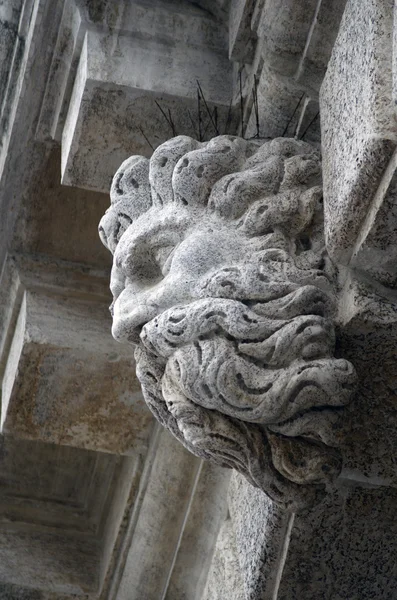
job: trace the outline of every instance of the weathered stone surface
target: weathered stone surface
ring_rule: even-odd
[[[254,490],[239,474],[233,478],[229,496],[229,505],[236,542],[241,570],[245,586],[245,600],[272,600],[276,598],[284,600],[340,600],[358,600],[367,599],[386,600],[393,597],[397,577],[395,568],[396,524],[393,516],[397,493],[395,489],[367,484],[361,486],[343,479],[338,480],[336,487],[323,501],[311,510],[288,516],[258,490]]]
[[[343,477],[359,483],[397,487],[395,460],[397,449],[396,387],[397,375],[395,353],[397,334],[397,299],[395,293],[358,277],[350,276],[345,283],[344,289],[340,296],[338,320],[341,326],[338,352],[354,362],[358,375],[358,386],[356,400],[346,411],[347,432],[343,439],[341,450],[344,458]]]
[[[217,541],[220,527],[227,514],[227,492],[231,471],[220,468],[208,462],[202,461],[191,492],[188,508],[180,535],[180,540],[176,549],[172,571],[170,575],[165,600],[173,600],[186,597],[190,600],[202,600],[205,586],[211,566],[215,545]]]
[[[321,170],[317,152],[308,144],[283,138],[261,145],[230,136],[217,137],[208,144],[180,136],[159,147],[150,160],[131,156],[116,173],[111,191],[112,205],[100,224],[101,239],[114,254],[111,288],[113,293],[113,336],[122,341],[137,344],[137,371],[145,399],[154,414],[188,449],[202,457],[235,468],[276,500],[291,508],[313,501],[340,468],[340,457],[333,447],[338,444],[337,428],[342,406],[350,401],[355,382],[355,371],[350,363],[332,358],[335,340],[332,322],[332,303],[335,273],[323,251],[321,205]]]
[[[234,61],[244,63],[250,63],[253,57],[256,39],[256,35],[251,28],[251,22],[255,4],[255,0],[231,0],[229,24],[229,57]]]
[[[243,579],[245,593],[244,600],[274,599],[277,595],[284,564],[286,550],[294,516],[287,513],[265,496],[262,491],[258,490],[247,484],[246,480],[238,474],[233,474],[228,496],[228,503],[234,534],[241,575]]]
[[[264,46],[264,58],[270,68],[281,75],[298,80],[315,94],[319,90],[338,30],[339,22],[342,16],[346,0],[332,0],[325,2],[319,2],[315,0],[277,0],[273,2],[266,2],[257,26],[258,37],[263,38]]]
[[[108,253],[98,239],[97,224],[108,204],[108,195],[77,188],[62,186],[60,182],[61,156],[60,148],[55,148],[43,162],[35,175],[32,186],[24,199],[20,214],[15,227],[13,248],[15,252],[32,255],[42,255],[65,261],[77,263],[79,270],[85,265],[90,273],[96,268],[103,270],[110,269],[111,261]],[[71,282],[72,287],[78,288],[78,280]],[[78,244],[75,239],[81,239]]]
[[[318,104],[318,93],[325,73],[344,8],[346,0],[332,0],[324,2],[297,0],[279,0],[272,2],[256,2],[252,18],[251,26],[258,37],[252,68],[247,70],[248,80],[244,92],[247,96],[246,111],[244,118],[246,137],[257,135],[255,108],[252,100],[255,72],[258,83],[258,94],[259,132],[262,137],[292,136],[315,143],[320,143],[320,124]]]
[[[147,460],[146,471],[143,481],[146,486],[137,501],[129,539],[125,547],[120,570],[116,575],[112,590],[118,600],[137,600],[162,597],[171,600],[186,598],[200,600],[202,595],[218,532],[227,510],[226,493],[229,473],[223,473],[213,466],[205,465],[189,453],[166,431],[162,429],[158,432],[151,449],[151,460]]]
[[[223,1],[201,0],[201,2],[173,2],[149,3],[144,0],[135,0],[131,2],[115,2],[111,0],[102,0],[95,2],[88,0],[67,0],[65,6],[53,55],[50,73],[48,78],[36,135],[40,139],[54,138],[60,142],[72,91],[74,81],[86,31],[102,30],[107,32],[114,48],[118,45],[119,34],[141,39],[153,39],[172,46],[179,42],[191,46],[200,46],[226,55],[227,42],[226,27],[221,23],[227,20],[228,0]]]
[[[22,4],[22,0],[14,0],[6,2],[2,2],[0,6],[0,107],[5,97],[8,79],[11,67],[18,30],[18,24],[20,16]]]
[[[305,94],[304,88],[292,80],[279,74],[265,62],[262,68],[258,84],[258,101],[259,113],[261,117],[260,124],[260,135],[266,138],[271,138],[281,136],[291,120],[288,130],[290,137],[294,136],[300,111],[294,112],[300,100]],[[255,135],[255,115],[253,110],[249,119],[246,133],[247,137],[251,137]],[[261,115],[267,115],[264,120]]]
[[[396,112],[392,91],[392,50],[393,2],[389,0],[349,0],[346,8],[321,92],[321,110],[325,211],[325,228],[328,251],[335,260],[349,263],[359,232],[386,168],[396,146],[397,136]]]
[[[307,40],[310,33],[310,27],[316,11],[317,0],[277,0],[273,3],[266,2],[258,26],[258,36],[264,38],[268,55],[269,66],[286,75],[295,75],[299,67],[299,62],[304,51]]]
[[[51,590],[56,598],[65,594],[74,594],[80,597],[88,593],[97,594],[100,589],[113,547],[125,506],[134,478],[135,460],[102,453],[98,455],[93,452],[0,436],[0,477],[1,481],[0,500],[0,580],[4,585],[4,593],[8,590],[18,598],[18,586],[30,587],[31,596],[26,598],[34,598],[35,590],[40,591],[39,599],[46,598],[44,591]]]
[[[396,522],[394,517],[397,494],[397,490],[381,487],[369,488],[341,487],[326,498],[323,503],[307,514],[296,515],[290,537],[288,551],[277,596],[281,600],[317,600],[321,597],[325,600],[374,600],[389,600],[395,593],[397,579],[394,557],[397,551],[396,544]]]
[[[56,39],[58,22],[62,9],[62,2],[55,0],[48,11],[45,0],[24,0],[18,27],[18,33],[8,76],[6,93],[1,106],[0,125],[0,261],[2,265],[9,246],[13,243],[14,224],[20,208],[20,201],[26,192],[35,171],[45,155],[45,149],[34,144],[35,125],[39,113],[51,56],[48,49]],[[15,7],[18,2],[13,2]],[[45,31],[45,35],[40,34]]]

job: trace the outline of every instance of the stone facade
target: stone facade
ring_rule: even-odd
[[[1,393],[0,474],[0,600],[366,600],[388,600],[395,596],[397,424],[396,420],[395,117],[395,9],[393,0],[7,0],[0,2],[0,364]],[[97,237],[97,225],[103,214],[100,236],[114,255],[116,265]],[[311,389],[301,367],[310,365]],[[114,298],[112,331],[110,280]],[[139,344],[134,359],[131,342]]]

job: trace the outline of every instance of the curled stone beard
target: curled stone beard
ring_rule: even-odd
[[[324,491],[327,484],[339,474],[341,467],[340,452],[336,449],[343,406],[350,401],[356,380],[354,369],[347,361],[333,358],[334,330],[330,314],[330,295],[316,286],[298,283],[283,277],[285,283],[277,282],[277,298],[268,281],[255,277],[256,284],[243,294],[239,288],[250,274],[246,269],[223,269],[198,284],[197,293],[204,296],[187,304],[169,308],[144,326],[136,353],[137,372],[146,402],[161,424],[168,428],[188,449],[198,456],[237,470],[274,500],[290,510],[295,510],[316,502]],[[224,297],[213,297],[220,289]]]

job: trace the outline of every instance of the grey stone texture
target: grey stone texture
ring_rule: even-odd
[[[353,253],[350,263],[354,267],[363,271],[387,287],[396,288],[397,279],[396,266],[397,250],[396,227],[397,219],[395,198],[397,193],[396,182],[396,176],[397,154],[394,152],[385,170],[384,174],[376,191],[353,249]]]
[[[279,600],[316,600],[320,597],[326,600],[362,600],[371,599],[384,600],[394,597],[396,586],[396,572],[394,558],[396,551],[396,541],[394,511],[396,500],[396,490],[389,488],[357,488],[353,486],[340,488],[327,498],[323,504],[309,514],[296,516],[290,538],[288,555],[285,563],[278,593]]]
[[[249,486],[240,474],[233,474],[228,494],[228,504],[234,531],[236,547],[241,575],[243,579],[245,595],[244,599],[253,600],[260,598],[277,598],[278,590],[285,560],[285,555],[288,549],[288,538],[295,515],[288,513],[264,495],[262,491]]]
[[[212,114],[216,106],[218,127],[225,127],[232,98],[232,68],[227,56],[226,41],[220,25],[208,16],[189,10],[189,4],[176,3],[172,11],[158,4],[152,7],[146,3],[136,2],[124,6],[123,15],[118,15],[116,28],[123,31],[101,33],[90,30],[86,32],[80,51],[79,62],[62,135],[62,180],[64,184],[107,192],[114,173],[121,162],[133,152],[149,156],[154,148],[171,136],[174,130],[196,136],[199,126],[205,139],[213,136],[213,125],[208,126],[209,119],[203,98],[200,126],[197,117],[197,81],[199,81],[208,109]],[[130,23],[130,31],[124,31],[123,22]]]
[[[104,535],[112,546],[119,527],[118,518],[111,519],[112,512],[111,507],[123,502],[133,483],[134,461],[103,453],[99,454],[78,449],[46,444],[2,436],[0,440],[1,472],[0,516],[1,522],[0,547],[0,580],[14,586],[30,587],[34,598],[34,588],[43,592],[50,590],[55,594],[80,594],[96,592],[103,576],[104,554],[101,540]],[[38,559],[43,568],[38,566]]]
[[[350,276],[345,283],[344,289],[340,297],[339,316],[341,327],[339,352],[353,360],[357,370],[359,383],[356,400],[346,411],[349,416],[347,422],[349,430],[343,441],[344,467],[342,475],[350,479],[374,485],[396,486],[395,454],[397,446],[395,404],[395,387],[396,375],[395,362],[396,326],[396,294],[360,276]]]
[[[258,40],[255,46],[255,53],[251,64],[243,69],[246,79],[244,94],[247,98],[243,129],[248,137],[256,135],[256,120],[253,99],[254,74],[258,81],[258,107],[260,126],[260,136],[265,137],[276,137],[282,135],[294,136],[316,143],[320,143],[320,126],[318,100],[319,91],[347,0],[333,0],[325,2],[298,0],[278,0],[273,2],[255,2],[251,20],[251,35]]]
[[[240,567],[238,561],[234,529],[230,518],[224,522],[219,533],[215,550],[212,561],[211,568],[208,578],[207,585],[202,600],[223,600],[227,598],[233,598],[233,600],[246,600],[245,590],[244,590]]]
[[[254,490],[240,475],[233,477],[229,497],[229,507],[236,535],[236,544],[245,586],[245,600],[271,600],[275,598],[285,600],[343,600],[386,599],[393,598],[397,577],[394,558],[396,545],[394,510],[396,499],[396,488],[368,485],[359,487],[346,480],[339,480],[336,488],[318,505],[311,510],[287,516],[258,490]]]
[[[124,564],[117,587],[117,599],[124,600],[164,597],[168,600],[185,597],[194,600],[201,600],[219,529],[227,511],[226,497],[229,473],[202,462],[182,448],[178,442],[164,430],[159,430],[156,435],[146,475],[147,485],[143,496],[136,504],[139,515],[132,539],[125,549]]]
[[[68,263],[44,262],[11,257],[3,271],[1,304],[5,313],[8,306],[9,318],[3,325],[1,340],[9,353],[3,367],[1,432],[27,439],[70,445],[88,449],[127,454],[147,446],[153,422],[145,407],[138,382],[130,368],[131,360],[129,349],[119,344],[111,345],[102,329],[109,322],[105,274],[94,270],[76,269]]]
[[[392,89],[392,55],[394,2],[388,0],[349,0],[346,8],[321,92],[321,115],[325,206],[325,230],[328,250],[333,259],[347,264],[351,257],[357,238],[382,177],[396,147],[397,133],[396,110]]]

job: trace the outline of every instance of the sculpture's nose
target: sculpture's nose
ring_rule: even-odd
[[[110,206],[102,218],[99,224],[98,230],[101,241],[113,254],[117,245],[117,233],[118,225],[117,216],[114,210]]]
[[[146,323],[154,318],[158,313],[158,307],[154,305],[147,303],[137,305],[134,300],[130,301],[127,299],[124,303],[122,297],[124,292],[114,304],[114,310],[112,332],[113,337],[119,341],[124,342],[138,344],[142,328]]]
[[[118,297],[113,306],[113,324],[112,333],[116,340],[138,344],[142,329],[144,325],[169,308],[184,304],[192,300],[191,290],[192,281],[178,274],[166,277],[152,286],[143,285],[139,282],[128,282],[124,289]]]

